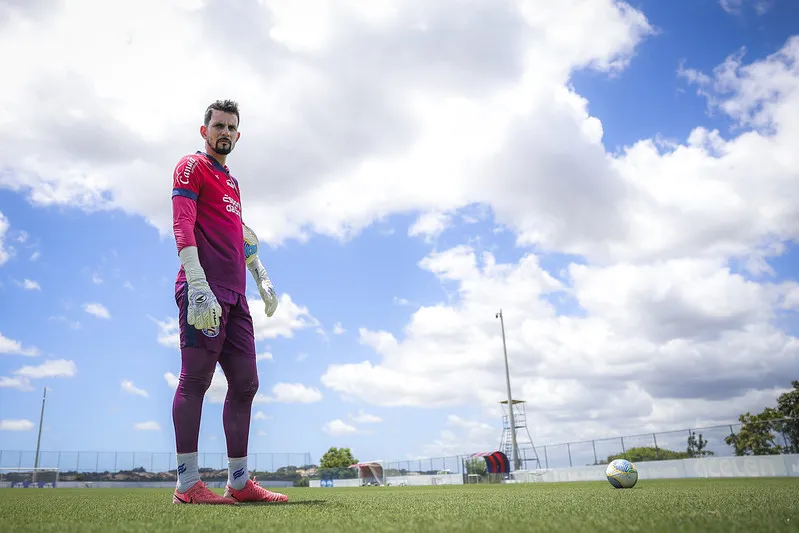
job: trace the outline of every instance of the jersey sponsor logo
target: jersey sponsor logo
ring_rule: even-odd
[[[179,183],[184,185],[188,185],[190,176],[197,162],[196,158],[190,157],[187,160],[182,173],[176,168],[175,178]]]
[[[226,183],[227,185],[235,190],[236,188],[235,183],[231,177],[227,178]]]
[[[235,214],[240,218],[241,216],[241,206],[239,202],[226,194],[223,197],[223,201],[226,205],[226,210]]]

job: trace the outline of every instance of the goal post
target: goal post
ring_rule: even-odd
[[[15,468],[0,468],[0,487],[11,488],[56,488],[59,480],[60,468],[40,468],[19,467]]]

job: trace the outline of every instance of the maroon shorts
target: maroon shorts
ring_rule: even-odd
[[[246,297],[241,294],[213,284],[209,284],[217,299],[222,310],[222,314],[219,327],[212,330],[199,330],[187,322],[188,297],[187,284],[179,281],[176,285],[175,299],[179,309],[179,325],[180,349],[199,349],[207,352],[217,358],[230,356],[256,359],[255,349],[254,328]]]

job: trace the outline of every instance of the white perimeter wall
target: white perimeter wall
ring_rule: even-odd
[[[715,457],[661,461],[652,461],[635,463],[639,473],[639,479],[709,478],[752,477],[774,477],[799,476],[799,454],[788,455],[729,457]],[[585,481],[606,480],[605,465],[532,471],[525,473],[521,472],[516,476],[520,481],[537,482]]]
[[[437,476],[431,475],[388,476],[385,481],[387,485],[396,486],[402,485],[411,486],[422,486],[451,484],[463,484],[463,479],[461,474],[450,474]],[[361,487],[361,481],[357,479],[336,479],[332,481],[334,487]],[[320,488],[320,480],[310,480],[310,487]]]
[[[639,471],[639,479],[708,478],[752,477],[776,477],[799,476],[799,454],[787,454],[769,456],[721,457],[642,462],[634,463]],[[606,481],[606,465],[591,466],[515,472],[513,477],[518,482]],[[410,486],[453,484],[463,484],[462,475],[433,476],[429,475],[386,477],[386,483],[394,486],[404,484]],[[360,483],[358,479],[333,480],[333,487],[358,487]],[[310,487],[320,487],[320,480],[310,480]]]

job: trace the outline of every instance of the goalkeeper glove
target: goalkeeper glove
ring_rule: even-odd
[[[245,259],[247,266],[255,281],[262,299],[265,305],[266,316],[271,317],[274,313],[278,305],[278,300],[271,281],[265,268],[258,257],[259,240],[255,233],[247,226],[243,223],[243,232],[245,244]]]
[[[193,246],[183,247],[179,254],[185,272],[188,285],[188,299],[187,322],[199,330],[214,329],[220,326],[222,311],[217,299],[206,279],[204,270],[199,261],[197,247]]]

